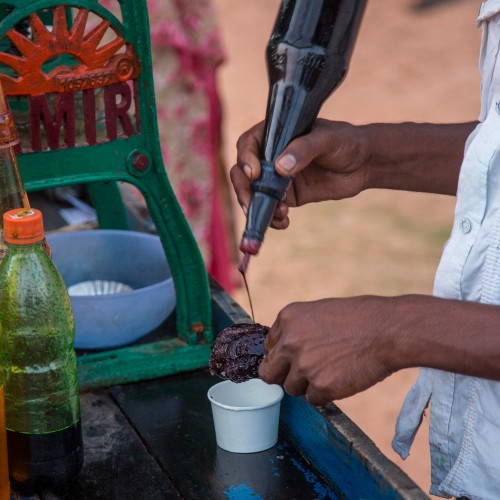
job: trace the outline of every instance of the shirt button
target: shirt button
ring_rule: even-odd
[[[472,228],[472,223],[471,221],[468,217],[464,217],[460,222],[460,228],[463,233],[466,234],[470,232]]]

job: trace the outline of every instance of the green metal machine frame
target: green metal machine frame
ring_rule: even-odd
[[[63,5],[68,13],[75,9],[89,11],[99,19],[109,22],[109,26],[124,39],[127,46],[133,49],[139,64],[133,83],[137,96],[137,117],[140,123],[140,132],[93,145],[79,145],[51,150],[23,152],[19,158],[21,173],[26,189],[30,191],[79,184],[88,184],[93,203],[97,211],[100,228],[123,228],[127,226],[127,220],[116,182],[127,182],[137,187],[144,196],[151,216],[162,242],[173,275],[177,299],[176,312],[177,338],[150,344],[146,353],[143,347],[130,347],[114,350],[110,369],[133,360],[137,364],[139,373],[130,378],[123,369],[122,381],[162,375],[206,365],[210,344],[213,338],[211,297],[208,276],[198,247],[169,182],[162,157],[158,134],[147,4],[145,0],[66,0]],[[3,0],[0,8],[7,8],[7,14],[0,23],[0,43],[8,38],[17,44],[10,34],[17,25],[34,13],[42,20],[57,8],[61,9],[61,3],[51,0]],[[86,371],[92,370],[93,355],[102,360],[102,354],[84,355]],[[7,95],[22,95],[22,90],[17,91],[15,83],[10,91],[3,86]],[[155,374],[146,369],[141,375],[140,364],[155,366]],[[67,55],[62,47],[49,64]],[[20,57],[27,57],[21,46]],[[112,4],[114,12],[103,6]],[[70,54],[74,60],[78,60],[78,54]],[[30,91],[31,96],[38,92],[35,88]],[[188,360],[184,366],[182,358]]]

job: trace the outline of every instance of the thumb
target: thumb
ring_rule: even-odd
[[[323,135],[313,131],[312,133],[296,138],[286,147],[281,155],[277,159],[275,163],[275,168],[278,173],[283,176],[293,176],[313,162],[317,158],[324,155],[327,151],[328,146]]]

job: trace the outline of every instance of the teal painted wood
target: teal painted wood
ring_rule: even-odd
[[[143,194],[167,255],[175,284],[177,299],[177,332],[189,345],[196,345],[201,338],[209,344],[213,338],[208,278],[204,264],[195,240],[174,194],[164,167],[158,136],[147,6],[145,0],[119,0],[123,23],[96,0],[67,0],[63,3],[52,0],[5,0],[4,4],[12,6],[14,10],[0,22],[0,37],[32,12],[61,5],[88,9],[110,22],[126,41],[134,46],[141,65],[137,83],[141,133],[125,139],[118,139],[109,143],[24,154],[20,156],[20,166],[23,180],[28,191],[81,183],[121,181],[135,185]],[[134,153],[144,154],[149,160],[149,166],[141,172],[133,167]],[[106,211],[101,209],[100,218],[106,227],[111,227]],[[123,216],[116,225],[123,225]]]
[[[207,367],[210,354],[210,346],[206,345],[188,346],[178,338],[148,344],[118,349],[85,355],[77,357],[79,387],[81,391],[95,388],[104,387],[157,378]]]
[[[320,409],[312,406],[304,399],[285,395],[281,408],[281,424],[289,438],[313,467],[332,484],[336,484],[340,498],[364,498],[372,500],[423,500],[429,498],[405,473],[379,451],[375,445],[342,411],[332,404]],[[307,469],[300,473],[307,474]]]

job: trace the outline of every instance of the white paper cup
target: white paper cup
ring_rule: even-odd
[[[278,435],[280,404],[283,397],[283,389],[278,385],[269,385],[259,379],[253,379],[248,381],[240,383],[225,381],[212,386],[208,392],[208,398],[211,404],[217,444],[224,450],[237,453],[252,453],[262,451],[270,448],[276,444]]]

